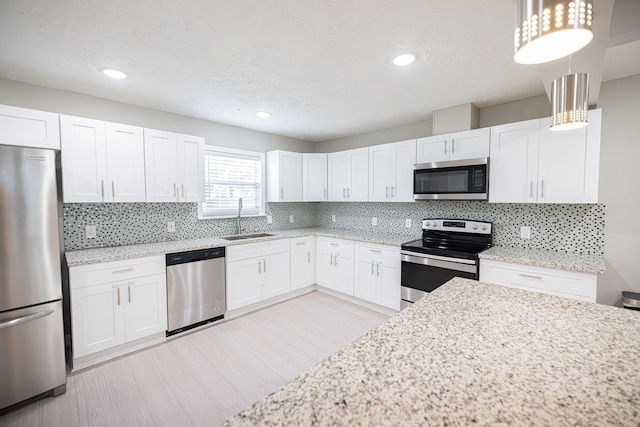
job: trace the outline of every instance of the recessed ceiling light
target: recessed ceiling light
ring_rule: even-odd
[[[257,116],[264,119],[270,117],[272,114],[269,112],[264,111],[260,111],[256,113]]]
[[[393,59],[393,63],[398,66],[404,66],[408,65],[414,61],[416,57],[412,54],[402,54],[397,56]]]
[[[102,68],[102,73],[107,76],[114,79],[123,79],[127,78],[127,74],[119,70],[107,68],[103,69]]]

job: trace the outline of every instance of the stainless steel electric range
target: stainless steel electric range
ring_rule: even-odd
[[[423,231],[422,238],[402,245],[401,250],[401,300],[401,308],[405,308],[454,277],[478,279],[479,271],[478,254],[492,246],[492,223],[457,219],[424,219],[422,227]]]

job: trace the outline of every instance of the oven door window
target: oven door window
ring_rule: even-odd
[[[486,192],[486,165],[469,166],[433,169],[421,169],[414,171],[414,194],[436,194],[459,193],[482,193]]]
[[[407,262],[402,262],[401,267],[401,285],[405,287],[416,289],[426,292],[430,292],[442,285],[454,277],[459,277],[478,280],[476,273],[472,273],[459,271],[438,267],[429,266]]]

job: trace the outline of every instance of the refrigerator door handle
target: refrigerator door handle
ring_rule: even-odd
[[[28,322],[29,321],[37,319],[48,316],[54,312],[54,310],[46,310],[44,311],[38,312],[0,323],[0,329],[6,328]]]

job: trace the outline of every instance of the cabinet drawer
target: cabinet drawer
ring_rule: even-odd
[[[119,281],[156,274],[164,274],[166,269],[165,258],[162,254],[158,256],[139,258],[103,263],[76,266],[69,268],[70,282],[70,288],[74,289],[99,284]]]
[[[227,247],[226,252],[226,260],[229,262],[259,257],[279,253],[289,252],[289,238],[285,239],[271,240],[270,241],[251,243],[245,243]]]
[[[290,238],[290,247],[291,251],[300,250],[305,249],[303,250],[308,250],[308,248],[312,247],[314,242],[313,243],[314,236],[305,236],[303,237]]]
[[[290,239],[286,238],[288,239],[283,239],[266,241],[261,243],[261,255],[264,256],[280,253],[289,252],[290,249],[289,244]]]
[[[326,238],[318,239],[318,251],[322,253],[333,253],[337,254],[341,257],[348,258],[352,258],[354,249],[354,242],[345,240]]]
[[[400,248],[383,245],[367,244],[356,244],[356,252],[358,259],[374,259],[382,261],[386,264],[400,263]]]
[[[597,278],[595,274],[591,274],[539,267],[487,260],[480,260],[480,280],[482,281],[538,291],[555,295],[563,294],[584,297],[594,302],[597,295]]]

